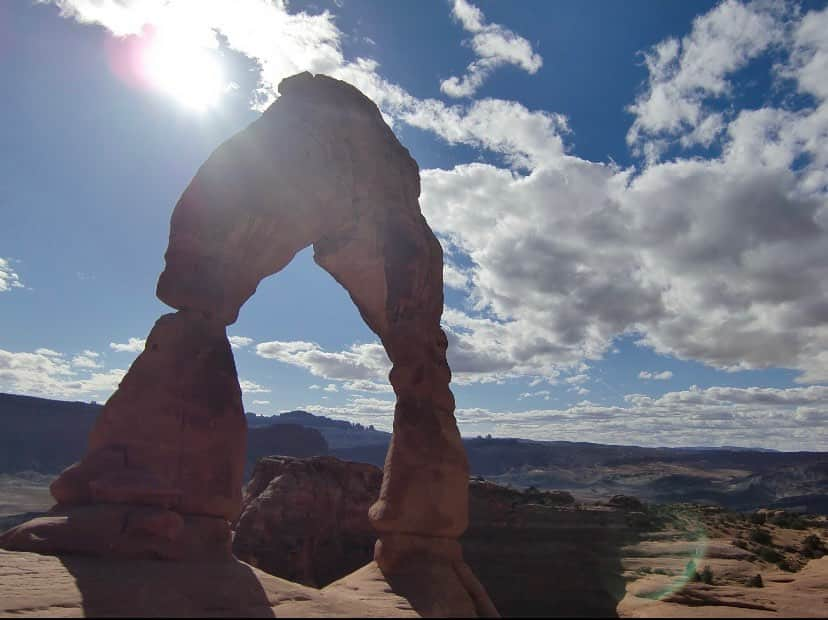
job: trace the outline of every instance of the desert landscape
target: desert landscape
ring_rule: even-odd
[[[0,617],[701,617],[828,617],[828,0],[577,1],[504,3],[493,0],[443,0],[423,3],[364,0],[19,0],[0,4],[0,326]]]
[[[828,517],[823,509],[827,455],[693,449],[679,450],[591,445],[587,446],[473,438],[465,440],[472,464],[470,486],[470,525],[461,540],[464,556],[503,617],[761,617],[822,616],[822,608],[813,604],[828,595]],[[344,421],[290,411],[274,418],[248,414],[254,463],[246,482],[241,516],[233,526],[233,553],[267,592],[280,592],[288,581],[308,598],[271,607],[277,615],[328,615],[417,613],[410,601],[389,599],[377,585],[377,576],[362,568],[370,565],[376,536],[366,516],[379,491],[383,471],[370,460],[386,451],[389,435]],[[68,463],[81,457],[82,442],[72,446],[72,433],[62,431],[63,442],[45,438],[34,425],[18,430],[17,441],[32,448],[0,476],[0,529],[6,530],[36,517],[46,516],[54,503],[47,488],[58,472],[37,463],[50,463],[35,451],[63,452]],[[32,570],[50,571],[68,584],[48,605],[27,610],[32,598],[11,599],[4,613],[42,615],[53,606],[109,615],[119,600],[103,596],[87,607],[57,563],[31,556],[32,565],[16,565],[8,555],[4,559],[9,579]],[[88,405],[0,394],[0,416],[6,428],[15,430],[15,420],[41,420],[44,430],[59,422],[80,426]],[[180,613],[212,613],[205,607],[186,607],[183,600],[175,603]],[[340,454],[364,454],[362,462],[343,460]],[[744,494],[746,478],[763,490]],[[225,600],[226,614],[243,613]],[[333,595],[359,593],[357,602]],[[699,500],[670,502],[675,496]],[[360,607],[368,597],[373,601],[365,610]],[[154,613],[156,608],[147,605],[142,613]]]

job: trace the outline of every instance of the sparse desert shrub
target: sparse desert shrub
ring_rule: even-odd
[[[747,586],[750,587],[760,588],[764,587],[762,578],[760,574],[756,574],[756,575],[750,578],[747,583]]]
[[[783,558],[777,562],[777,566],[782,570],[789,572],[798,572],[801,567],[798,562],[789,558]]]
[[[778,552],[773,549],[766,547],[762,547],[758,553],[759,557],[764,561],[770,563],[776,563],[780,561],[783,557]]]
[[[817,534],[811,534],[805,538],[802,543],[802,553],[811,557],[822,555],[825,550],[824,543]]]
[[[766,513],[762,512],[755,512],[750,515],[750,521],[755,524],[760,525],[766,524],[767,517]]]
[[[764,545],[768,545],[772,543],[772,537],[769,531],[759,528],[754,528],[750,534],[750,540],[759,544]]]
[[[713,572],[709,565],[706,565],[701,572],[695,572],[693,576],[693,581],[704,583],[709,585],[713,585]]]

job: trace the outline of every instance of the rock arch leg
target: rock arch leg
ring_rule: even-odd
[[[329,239],[315,244],[315,261],[334,276],[348,291],[369,326],[380,338],[393,365],[389,378],[397,397],[392,441],[387,458],[381,496],[371,511],[372,522],[381,535],[412,535],[433,538],[457,539],[468,524],[468,464],[454,416],[454,400],[449,387],[451,375],[446,359],[446,337],[439,325],[443,304],[442,271],[442,251],[438,242],[420,215],[390,212],[382,221],[369,221],[350,233],[350,238]]]
[[[380,338],[393,365],[389,378],[397,398],[392,439],[386,459],[380,496],[368,514],[379,536],[375,551],[375,561],[394,591],[408,597],[423,615],[498,615],[488,596],[464,561],[458,539],[468,525],[468,462],[454,416],[454,399],[449,387],[451,375],[446,359],[447,338],[439,325],[443,307],[442,248],[419,212],[386,211],[376,219],[363,219],[357,228],[315,244],[314,260],[347,289],[367,324]]]
[[[57,504],[48,515],[18,526],[0,538],[0,546],[11,550],[164,559],[230,557],[231,525],[241,506],[241,489],[246,447],[246,425],[234,360],[223,323],[193,311],[181,311],[161,316],[149,334],[145,348],[108,401],[90,433],[88,448],[82,460],[64,471],[50,486]]]

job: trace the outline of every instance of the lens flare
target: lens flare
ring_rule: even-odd
[[[205,49],[177,44],[175,41],[156,38],[144,49],[143,60],[143,68],[150,84],[171,96],[181,104],[194,110],[203,111],[216,105],[224,89],[224,81],[220,65],[213,52]]]
[[[662,600],[674,593],[682,590],[687,583],[694,580],[696,573],[702,570],[708,551],[710,540],[706,526],[697,509],[693,507],[679,506],[670,506],[667,518],[676,540],[691,543],[687,545],[687,552],[672,559],[671,576],[659,587],[638,595],[657,600]]]

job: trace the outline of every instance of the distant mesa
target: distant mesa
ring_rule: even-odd
[[[468,525],[468,460],[456,425],[446,352],[447,339],[439,324],[443,308],[443,250],[419,210],[419,167],[384,121],[376,105],[353,86],[326,76],[302,73],[281,81],[279,98],[254,123],[216,148],[183,193],[172,214],[165,268],[158,279],[157,297],[178,311],[161,317],[149,333],[146,344],[95,422],[84,458],[64,471],[50,487],[57,504],[49,516],[27,522],[3,535],[0,545],[11,550],[177,560],[229,558],[231,551],[230,523],[240,516],[247,430],[234,358],[225,330],[263,279],[283,269],[300,249],[313,245],[315,261],[346,288],[368,326],[378,335],[393,365],[389,378],[397,396],[394,432],[386,458],[380,494],[368,513],[378,539],[373,557],[380,571],[400,590],[420,596],[419,608],[429,615],[496,615],[491,602],[463,559],[458,539]]]

